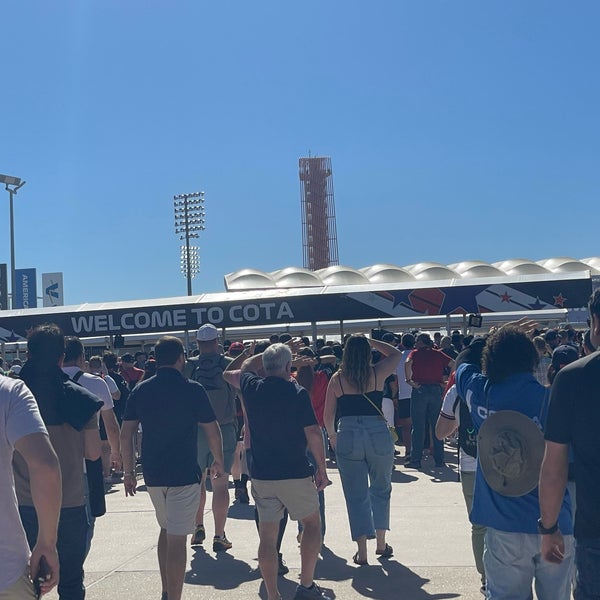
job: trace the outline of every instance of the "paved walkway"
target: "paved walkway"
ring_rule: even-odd
[[[398,459],[393,478],[391,525],[388,541],[394,548],[394,558],[377,560],[375,556],[375,541],[369,542],[369,566],[355,566],[351,560],[356,548],[351,541],[339,475],[333,464],[328,472],[333,485],[326,489],[326,511],[327,531],[321,559],[317,565],[316,580],[334,598],[349,600],[368,598],[379,600],[416,600],[458,598],[466,600],[481,600],[479,577],[473,565],[470,542],[470,531],[459,483],[457,483],[455,450],[447,447],[448,468],[436,469],[431,458],[423,462],[424,471],[405,470]],[[143,489],[133,498],[125,498],[122,483],[111,487],[107,496],[108,513],[97,521],[92,548],[86,564],[87,600],[143,600],[160,598],[160,579],[156,554],[158,529],[150,499]],[[257,553],[258,538],[253,518],[254,507],[235,503],[231,506],[226,532],[233,545],[231,551],[216,554],[212,552],[213,525],[211,514],[206,517],[207,539],[205,546],[188,552],[188,567],[183,599],[267,599],[258,568]],[[300,565],[295,522],[289,521],[282,549],[290,573],[280,579],[280,589],[284,600],[291,600],[298,580]],[[50,600],[57,597],[54,591],[46,598]]]

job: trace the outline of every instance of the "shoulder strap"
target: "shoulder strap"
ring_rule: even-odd
[[[72,377],[72,381],[76,382],[77,383],[84,373],[80,370]]]
[[[342,380],[341,374],[342,373],[338,374],[338,380],[342,394],[343,395],[345,394],[344,389],[343,391]]]
[[[372,367],[375,380],[375,384],[374,389],[377,390],[377,377],[375,367]]]
[[[385,419],[385,417],[382,412],[371,400],[367,395],[363,393],[362,395],[366,398],[368,402],[372,405],[379,414]]]

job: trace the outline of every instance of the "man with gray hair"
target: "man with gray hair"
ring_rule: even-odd
[[[252,459],[249,464],[252,482],[252,490],[259,516],[259,563],[269,600],[280,600],[277,583],[278,559],[276,544],[280,521],[286,508],[293,519],[301,521],[303,528],[301,543],[301,576],[294,600],[328,599],[314,582],[314,571],[322,542],[318,492],[330,484],[326,471],[322,433],[314,414],[308,392],[291,378],[292,352],[286,344],[277,343],[270,346],[261,354],[254,355],[243,363],[240,371],[229,370],[224,373],[225,379],[242,391],[252,443]],[[306,455],[307,446],[315,458],[316,464],[314,476]]]

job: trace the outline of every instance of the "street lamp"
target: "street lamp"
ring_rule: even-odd
[[[190,245],[190,238],[199,238],[199,232],[205,230],[204,191],[187,194],[175,195],[173,198],[174,202],[175,224],[175,233],[179,235],[179,240],[185,240],[185,246],[181,246],[181,272],[187,277],[187,295],[192,296],[192,280],[199,272],[199,247]]]
[[[10,242],[11,264],[11,308],[14,308],[15,280],[15,261],[14,238],[14,220],[13,197],[17,192],[26,182],[17,177],[9,176],[0,174],[0,183],[5,183],[5,189],[9,192],[10,200]]]

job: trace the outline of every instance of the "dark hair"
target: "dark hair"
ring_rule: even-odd
[[[596,289],[590,297],[588,304],[588,309],[590,313],[595,315],[596,317],[600,318],[600,289]]]
[[[144,351],[136,351],[134,356],[136,360],[139,356],[146,356],[147,358],[147,353]]]
[[[488,337],[482,356],[482,364],[484,373],[492,383],[499,383],[515,373],[532,373],[539,360],[538,354],[532,341],[516,327],[505,326]]]
[[[145,364],[144,374],[140,380],[144,381],[155,375],[157,370],[157,363],[155,359],[149,359]]]
[[[409,334],[404,334],[401,339],[401,343],[404,348],[407,349],[411,349],[414,347],[415,343],[415,338],[412,334],[408,333]]]
[[[261,354],[272,344],[268,341],[260,341],[262,342],[258,342],[255,346],[254,353],[255,355],[260,354]]]
[[[183,344],[179,338],[172,336],[161,337],[155,347],[156,363],[156,367],[169,366],[173,366],[184,353],[184,348]]]
[[[422,333],[417,336],[416,341],[418,341],[430,347],[433,346],[433,342],[431,338],[428,333]]]
[[[292,338],[292,336],[291,335],[287,333],[284,333],[279,336],[279,343],[284,343],[291,340]]]
[[[47,323],[34,328],[28,335],[27,348],[30,360],[39,364],[56,365],[63,356],[65,352],[65,338],[60,328],[55,324],[51,323]]]
[[[118,359],[116,354],[112,352],[105,352],[102,359],[108,370],[115,370],[117,366]]]
[[[84,355],[84,347],[80,339],[74,336],[66,336],[65,339],[65,354],[64,361],[68,363],[75,361],[80,357]]]
[[[309,337],[305,336],[302,336],[301,339],[302,343],[306,346],[310,346],[310,341]]]

